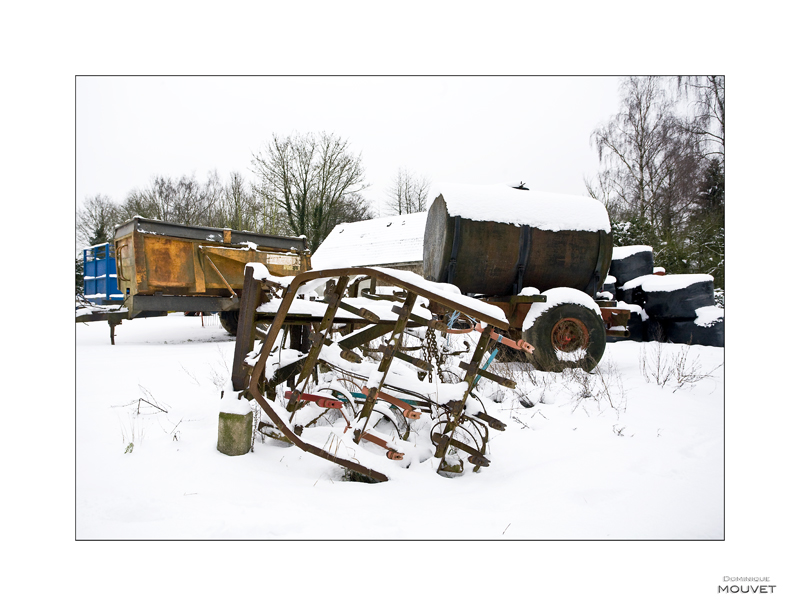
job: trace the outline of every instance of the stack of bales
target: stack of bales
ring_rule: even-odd
[[[609,274],[604,285],[604,291],[612,291],[622,307],[632,310],[629,322],[630,340],[641,341],[665,341],[723,347],[724,343],[724,310],[715,306],[713,277],[706,274],[665,274],[662,268],[653,268],[653,252],[651,246],[628,246],[614,248]]]

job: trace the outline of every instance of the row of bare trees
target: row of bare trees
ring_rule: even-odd
[[[283,136],[274,135],[261,151],[253,155],[251,171],[256,180],[250,182],[238,171],[232,172],[224,182],[214,170],[202,181],[187,175],[176,178],[156,175],[146,187],[133,189],[120,204],[101,194],[87,199],[77,214],[76,229],[78,247],[110,241],[114,226],[135,216],[182,224],[229,228],[276,235],[306,236],[313,252],[336,224],[371,218],[372,212],[362,193],[367,186],[361,157],[352,153],[347,140],[327,133]]]
[[[223,182],[214,170],[202,181],[187,175],[175,178],[160,175],[153,178],[148,186],[131,190],[123,202],[118,203],[103,194],[88,198],[78,212],[76,222],[77,245],[81,247],[110,241],[115,226],[135,216],[182,224],[221,227],[277,235],[306,236],[313,252],[337,224],[367,219],[373,216],[372,204],[365,199],[366,175],[361,156],[353,153],[347,140],[333,134],[323,132],[318,134],[273,135],[260,151],[253,155],[250,171],[255,179],[250,182],[237,170]],[[385,204],[392,215],[425,211],[430,183],[428,179],[402,168],[387,191]]]
[[[405,168],[400,168],[386,191],[386,204],[393,215],[401,215],[422,212],[428,208],[428,195],[431,185],[429,178],[415,173]]]
[[[596,177],[585,181],[590,195],[604,202],[612,219],[616,245],[645,244],[653,246],[657,263],[672,273],[704,272],[714,274],[717,286],[724,288],[724,168],[725,120],[724,76],[668,77],[630,77],[622,81],[620,111],[593,132],[591,138],[602,166]]]
[[[348,142],[343,138],[323,132],[317,135],[311,134],[282,137],[274,135],[263,151],[255,155],[253,162],[254,171],[261,181],[258,191],[266,199],[278,205],[288,228],[294,235],[305,235],[313,252],[337,224],[370,218],[371,210],[363,195],[363,191],[367,186],[361,156],[350,153]]]

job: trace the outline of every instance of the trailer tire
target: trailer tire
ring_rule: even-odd
[[[606,342],[605,327],[601,317],[583,305],[566,303],[556,305],[539,315],[534,322],[533,326],[523,332],[523,339],[535,347],[530,360],[538,371],[560,372],[567,368],[580,368],[588,372],[596,366],[604,354]]]
[[[219,321],[222,326],[230,335],[235,336],[237,335],[239,313],[238,309],[233,311],[223,311],[219,313]]]

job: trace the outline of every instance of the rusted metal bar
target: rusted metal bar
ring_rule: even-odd
[[[627,327],[631,312],[627,309],[619,308],[615,306],[611,307],[607,307],[601,306],[600,309],[603,320],[607,328],[623,326],[621,327]]]
[[[396,358],[400,359],[426,372],[430,372],[435,368],[430,363],[418,358],[412,357],[396,348],[390,350]],[[389,346],[381,345],[378,349],[379,352],[384,353],[390,352]]]
[[[333,398],[328,397],[315,394],[301,393],[299,399],[303,401],[313,402],[321,408],[341,409],[344,406],[342,402]],[[285,395],[286,400],[292,398],[292,392],[286,390]]]
[[[409,419],[418,419],[421,417],[421,413],[414,410],[410,404],[383,391],[379,390],[377,393],[377,397],[401,409],[403,416]],[[368,396],[370,390],[366,387],[362,385],[361,392],[363,395]]]
[[[340,347],[351,350],[366,344],[375,339],[393,330],[395,323],[379,323],[362,329],[357,332],[346,337],[338,341]]]
[[[369,468],[353,461],[341,458],[323,449],[305,442],[286,424],[282,420],[279,415],[275,412],[270,403],[259,394],[254,394],[254,397],[270,419],[289,441],[304,451],[311,453],[359,473],[375,481],[383,482],[388,481],[388,477],[384,474]]]
[[[261,284],[253,278],[253,268],[249,266],[244,269],[243,293],[240,302],[240,309],[237,330],[236,343],[234,351],[232,374],[232,383],[234,390],[241,391],[247,389],[249,368],[245,363],[245,358],[253,349],[255,337],[255,319],[256,309],[261,300]]]
[[[445,332],[448,331],[444,322],[436,319],[427,320],[415,314],[411,313],[409,316],[409,321],[415,324],[437,330],[438,331]],[[399,306],[393,306],[391,310],[394,314],[399,314],[401,309]]]
[[[475,413],[475,417],[484,421],[492,428],[499,431],[504,431],[507,425],[495,417],[489,415],[483,411],[479,411],[481,412]]]
[[[389,446],[389,444],[384,440],[370,433],[360,431],[356,430],[355,434],[357,439],[361,440],[362,439],[377,445],[387,450],[387,458],[394,460],[402,460],[404,456],[403,452],[399,452]]]
[[[460,368],[468,370],[474,368],[477,375],[500,384],[511,389],[515,389],[516,384],[513,380],[498,376],[483,369],[478,368],[464,362],[460,362]]]
[[[358,308],[350,305],[345,302],[340,302],[339,307],[341,309],[352,314],[356,314],[367,321],[374,324],[379,322],[380,318],[375,314],[364,307]]]
[[[432,442],[438,447],[443,447],[445,451],[451,446],[470,454],[469,461],[476,466],[488,467],[490,462],[480,451],[452,437],[452,432],[450,438],[435,433],[431,435]]]
[[[524,351],[531,354],[535,348],[533,346],[521,339],[515,341],[494,331],[493,330],[490,334],[492,339],[505,345],[515,349]],[[479,323],[475,325],[475,330],[479,332],[483,331],[482,327]]]
[[[233,297],[237,295],[231,286],[213,262],[208,254],[204,254],[205,258],[219,276]]]

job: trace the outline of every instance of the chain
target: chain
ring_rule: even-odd
[[[435,330],[432,328],[428,328],[426,332],[424,345],[423,346],[423,353],[425,361],[436,366],[437,371],[440,381],[443,381],[442,366],[442,361],[441,356],[436,338]],[[433,375],[432,371],[428,375],[428,380],[432,383],[433,379]]]

